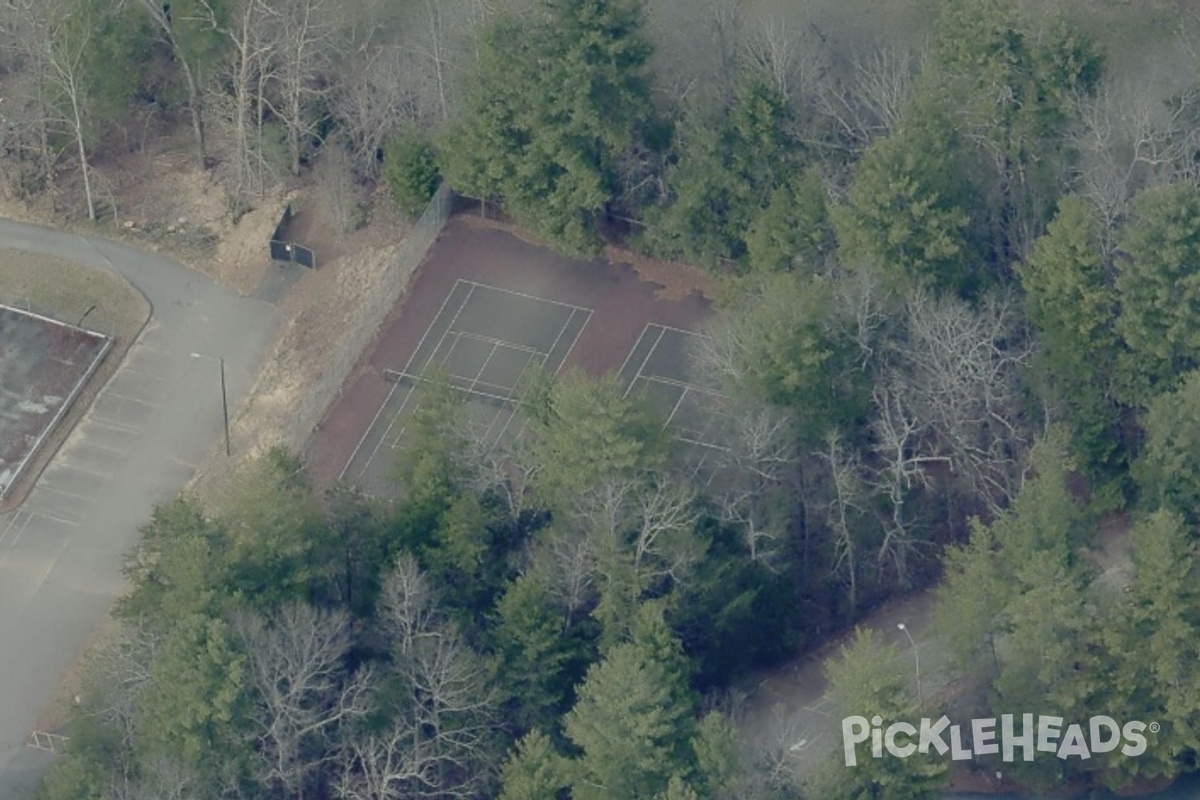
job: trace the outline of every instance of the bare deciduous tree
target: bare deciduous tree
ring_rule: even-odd
[[[485,779],[487,766],[495,758],[490,749],[495,700],[487,683],[484,664],[441,618],[431,587],[411,557],[404,556],[385,580],[381,602],[382,622],[392,644],[395,674],[399,682],[387,712],[390,718],[384,730],[367,730],[345,737],[341,758],[341,776],[336,789],[345,800],[390,800],[403,798],[465,798],[475,796]]]
[[[147,13],[158,36],[170,49],[183,74],[188,96],[188,105],[196,148],[199,168],[204,169],[207,165],[207,148],[203,115],[201,84],[196,68],[182,44],[176,32],[170,9],[170,4],[157,0],[136,0],[138,6]]]
[[[789,520],[780,518],[774,506],[781,489],[785,495],[799,458],[795,448],[796,438],[792,418],[780,409],[764,405],[743,403],[722,410],[718,436],[722,448],[712,457],[717,466],[710,488],[715,492],[723,521],[740,529],[752,560],[771,565]]]
[[[710,0],[704,13],[704,26],[711,40],[718,67],[717,76],[718,88],[722,95],[728,98],[732,98],[738,79],[738,43],[741,39],[742,17],[742,5],[740,0]]]
[[[341,89],[332,96],[332,107],[339,120],[357,171],[363,176],[374,177],[379,167],[378,155],[388,136],[406,123],[416,119],[415,99],[406,76],[412,72],[412,62],[399,45],[364,42],[340,64],[337,81]]]
[[[466,463],[471,488],[480,495],[493,494],[503,499],[510,519],[516,521],[529,507],[529,490],[542,467],[530,456],[528,440],[520,436],[497,435],[494,424],[477,424],[470,421],[466,427]]]
[[[826,510],[827,519],[834,536],[834,553],[833,574],[845,577],[851,614],[855,613],[858,601],[859,541],[860,532],[857,528],[854,518],[863,514],[866,494],[861,475],[863,467],[857,453],[845,446],[838,433],[834,430],[827,438],[820,456],[827,465],[833,493]]]
[[[331,91],[326,81],[339,40],[338,10],[332,0],[277,0],[273,16],[274,24],[278,26],[278,37],[273,50],[274,69],[273,75],[280,97],[278,103],[271,103],[271,109],[286,128],[291,172],[299,176],[304,142],[316,132],[324,112],[321,101]]]
[[[194,774],[193,770],[176,759],[158,755],[143,766],[143,777],[137,790],[131,792],[127,800],[190,800],[199,794],[203,785],[202,778]]]
[[[869,111],[883,135],[889,134],[898,128],[912,95],[916,76],[921,70],[922,55],[890,46],[872,50],[868,56],[855,55],[852,61],[854,76],[852,84],[854,94],[860,105]]]
[[[86,141],[89,107],[88,86],[84,60],[91,46],[94,33],[91,15],[78,9],[61,8],[47,2],[48,17],[45,22],[48,27],[44,41],[47,50],[45,62],[48,66],[48,77],[54,89],[60,94],[67,106],[64,120],[74,142],[82,177],[88,218],[95,222],[97,215],[92,190],[90,167]]]
[[[888,321],[894,316],[894,297],[876,269],[864,267],[851,270],[847,274],[838,276],[835,282],[835,297],[840,313],[834,315],[834,319],[846,326],[846,335],[854,341],[860,353],[860,367],[865,371],[872,366],[879,355],[882,336],[886,333]]]
[[[903,344],[896,348],[889,378],[883,379],[886,390],[876,395],[879,410],[876,433],[887,433],[893,441],[882,454],[901,453],[902,465],[891,459],[896,474],[904,477],[915,464],[903,442],[916,441],[916,450],[926,462],[943,460],[950,468],[960,489],[983,503],[992,512],[1007,504],[1017,487],[1028,436],[1023,426],[1019,374],[1030,358],[1031,344],[1021,329],[1014,298],[1004,294],[990,295],[976,308],[959,299],[918,293],[908,299],[905,317],[906,335]]]
[[[1200,152],[1200,129],[1195,122],[1200,113],[1200,88],[1181,82],[1177,74],[1132,82],[1107,81],[1099,86],[1093,95],[1077,98],[1076,109],[1080,124],[1072,132],[1072,143],[1081,158],[1075,171],[1081,191],[1089,201],[1102,230],[1102,243],[1109,258],[1115,250],[1115,232],[1127,214],[1128,204],[1137,191],[1148,185],[1177,179],[1194,180],[1200,175],[1196,154]],[[1192,56],[1193,68],[1200,67],[1200,58]]]
[[[135,773],[139,711],[143,696],[154,680],[152,666],[163,637],[135,623],[121,623],[113,633],[105,638],[87,656],[84,688],[81,695],[75,698],[85,712],[119,735],[120,746],[112,751],[114,778],[120,780],[123,791],[132,792],[138,784]]]
[[[814,104],[840,134],[842,139],[853,149],[864,148],[877,139],[889,134],[897,128],[911,96],[919,69],[919,59],[908,51],[891,48],[874,49],[867,57],[856,53],[842,69],[828,68],[821,73],[821,84],[814,92]]]
[[[436,608],[434,593],[428,579],[420,569],[414,558],[406,553],[401,555],[383,582],[379,601],[380,609],[394,647],[403,655],[412,651],[421,637],[426,635],[435,628]]]
[[[759,71],[768,78],[781,96],[790,101],[799,99],[810,94],[824,68],[819,49],[806,29],[797,30],[785,21],[768,15],[750,28],[742,45],[743,57],[751,69]]]
[[[577,616],[595,602],[597,569],[596,558],[590,542],[583,536],[550,536],[537,556],[542,561],[534,563],[548,578],[549,591],[564,611],[564,631],[569,630]]]
[[[249,683],[253,688],[258,708],[254,723],[257,729],[258,753],[264,768],[259,780],[266,786],[278,786],[290,796],[303,799],[312,773],[331,754],[335,728],[368,713],[369,671],[346,675],[346,658],[352,644],[349,616],[343,612],[330,612],[299,603],[286,605],[270,617],[246,616],[237,619],[237,628],[244,643],[249,667]]]
[[[415,783],[432,783],[436,778],[431,772],[435,764],[431,759],[424,759],[412,750],[412,732],[406,720],[397,720],[382,733],[369,733],[349,738],[342,754],[343,768],[335,788],[338,797],[344,800],[399,800],[408,796],[408,788]]]
[[[688,571],[702,556],[695,537],[694,528],[699,516],[695,507],[696,498],[692,489],[684,483],[668,480],[657,482],[651,487],[638,493],[636,511],[637,521],[632,548],[633,567],[645,580],[666,577],[677,583],[685,581]]]
[[[445,5],[443,0],[425,0],[427,37],[421,43],[413,45],[413,50],[422,56],[429,66],[429,74],[433,75],[434,92],[440,119],[443,123],[448,120],[450,115],[447,97],[447,85],[449,74],[453,67],[449,52],[450,48],[445,17]]]
[[[321,187],[320,198],[329,216],[335,222],[335,235],[340,244],[346,234],[366,223],[366,212],[362,192],[355,179],[350,157],[340,145],[324,147],[314,169],[314,174]]]
[[[261,194],[265,189],[269,167],[263,151],[262,127],[267,108],[266,88],[273,78],[273,60],[278,43],[278,13],[264,0],[242,0],[231,15],[229,23],[225,25],[210,0],[200,0],[207,11],[213,29],[221,32],[231,43],[231,57],[224,76],[230,88],[229,92],[215,90],[208,105],[218,114],[231,140],[233,217],[237,220],[248,208],[250,198]]]

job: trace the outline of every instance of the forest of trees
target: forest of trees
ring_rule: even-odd
[[[92,654],[68,753],[48,774],[41,800],[499,798],[503,800],[681,800],[934,797],[947,765],[919,758],[823,772],[803,787],[774,767],[780,754],[739,748],[733,690],[747,675],[815,647],[897,594],[937,584],[939,626],[982,716],[1027,712],[1161,721],[1146,756],[1004,765],[1029,786],[1116,786],[1195,770],[1200,753],[1200,595],[1195,546],[1200,500],[1200,56],[1182,33],[1170,46],[1186,64],[1166,89],[1135,86],[1075,16],[1012,0],[914,2],[929,36],[848,44],[817,26],[739,13],[739,3],[700,3],[686,32],[704,62],[681,66],[660,20],[664,4],[630,0],[426,0],[409,3],[362,0],[24,0],[1,10],[5,180],[30,195],[77,174],[89,216],[102,214],[88,165],[172,126],[188,132],[196,161],[224,181],[234,217],[251,207],[265,186],[333,158],[360,183],[385,180],[401,208],[415,212],[439,181],[500,205],[510,217],[566,254],[595,255],[606,239],[710,269],[720,286],[719,311],[691,367],[721,389],[719,460],[699,470],[615,379],[569,375],[528,386],[521,406],[529,434],[504,449],[482,448],[454,392],[436,383],[425,392],[396,465],[396,499],[364,498],[346,486],[318,496],[296,454],[275,450],[254,464],[219,505],[184,496],[157,509],[127,567],[132,590],[116,610],[117,632]],[[846,707],[900,721],[924,714],[893,648],[864,632],[829,663],[830,681]],[[1128,513],[1133,564],[1128,585],[1101,582],[1088,556],[1099,518]]]

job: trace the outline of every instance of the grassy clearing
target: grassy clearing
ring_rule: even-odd
[[[149,315],[149,307],[146,300],[122,278],[103,270],[87,267],[52,257],[11,250],[0,249],[0,302],[74,324],[87,314],[82,326],[115,337],[118,346],[129,343],[137,336]]]

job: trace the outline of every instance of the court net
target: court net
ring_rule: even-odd
[[[445,385],[463,394],[489,404],[501,407],[514,409],[520,406],[521,402],[516,388],[510,388],[484,381],[473,380],[455,376],[445,376],[438,378],[431,378],[420,375],[385,368],[382,375],[386,381],[410,388],[425,386]]]

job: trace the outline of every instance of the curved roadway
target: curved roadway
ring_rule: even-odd
[[[49,756],[28,744],[68,670],[122,588],[121,557],[136,541],[139,527],[148,521],[154,505],[172,498],[192,476],[197,463],[223,430],[218,362],[189,358],[195,352],[224,358],[231,409],[237,407],[273,338],[279,318],[271,305],[230,292],[172,260],[117,243],[0,219],[0,246],[50,255],[121,274],[144,294],[152,306],[151,321],[20,507],[0,517],[0,799],[19,800],[29,795]]]

